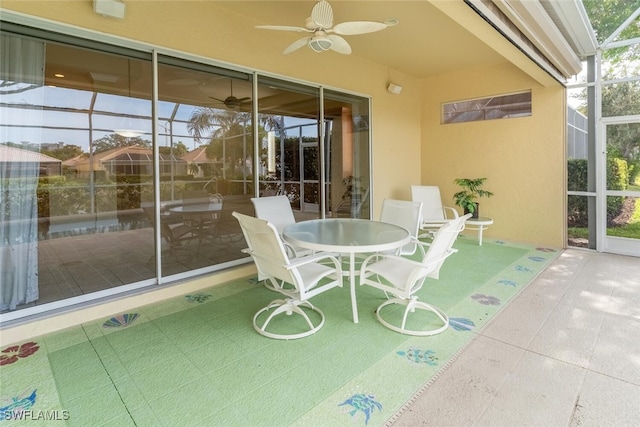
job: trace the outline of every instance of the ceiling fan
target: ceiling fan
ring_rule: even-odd
[[[251,101],[251,97],[236,98],[233,94],[233,81],[231,78],[230,83],[230,96],[226,97],[224,100],[210,96],[208,97],[224,104],[227,108],[232,109],[238,109],[245,104]]]
[[[389,19],[383,22],[365,21],[353,21],[340,23],[333,26],[333,11],[331,6],[326,0],[321,0],[316,3],[312,9],[310,17],[305,20],[305,27],[262,25],[255,27],[261,29],[312,33],[310,36],[299,39],[287,47],[282,54],[288,54],[306,45],[316,52],[320,52],[331,50],[343,54],[349,54],[353,51],[342,35],[353,35],[370,33],[382,30],[390,26],[396,25],[400,22],[396,19]]]

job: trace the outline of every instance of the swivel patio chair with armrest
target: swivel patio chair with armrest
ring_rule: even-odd
[[[469,213],[463,216],[456,219],[456,221],[460,219],[460,224],[461,230],[457,233],[450,233],[449,235],[450,239],[448,243],[447,249],[451,249],[457,238],[460,232],[464,230],[466,226],[466,221],[473,216]],[[439,263],[438,263],[434,269],[426,276],[434,279],[439,279],[439,273],[443,264],[444,264],[444,259]],[[424,243],[425,248],[432,243]]]
[[[256,217],[262,219],[266,220],[275,226],[281,237],[285,227],[296,222],[296,220],[288,197],[284,195],[278,195],[276,196],[271,196],[255,198],[250,198],[254,208]],[[290,250],[289,255],[293,257],[297,256],[308,255],[313,251],[303,248],[295,247],[283,241],[287,249]]]
[[[284,298],[271,301],[267,306],[261,309],[254,315],[253,322],[254,329],[263,336],[276,339],[295,339],[305,337],[315,333],[324,325],[325,317],[322,311],[308,302],[310,298],[333,288],[342,286],[342,272],[340,262],[332,254],[320,253],[308,256],[290,259],[275,226],[264,220],[235,212],[232,215],[238,220],[249,248],[242,251],[251,255],[259,271],[267,276],[275,290],[283,294]],[[304,329],[287,332],[267,329],[274,318],[281,314],[290,315],[296,313],[304,319]],[[299,322],[288,321],[285,326],[280,322],[279,326],[285,329],[299,327]],[[309,316],[308,310],[315,312],[319,319],[314,323]],[[259,319],[267,315],[263,322]]]
[[[432,237],[441,225],[451,220],[459,217],[458,213],[455,208],[448,206],[444,206],[442,202],[439,187],[435,186],[431,186],[411,185],[412,201],[418,201],[423,203],[421,230],[424,231],[419,237]]]
[[[376,310],[377,319],[386,327],[394,331],[409,335],[422,336],[434,335],[445,331],[449,324],[448,316],[437,307],[419,300],[416,294],[422,287],[429,276],[440,267],[445,260],[458,250],[452,248],[453,242],[458,235],[464,228],[465,216],[450,221],[441,226],[430,243],[421,243],[429,247],[421,261],[415,261],[398,255],[382,254],[374,254],[364,260],[360,272],[360,284],[374,287],[383,291],[388,299],[379,306]],[[434,316],[418,316],[418,311],[429,312],[435,315],[435,326],[433,326]],[[405,306],[404,310],[392,310],[386,306]]]
[[[283,195],[269,196],[250,199],[254,207],[255,217],[266,220],[275,226],[281,237],[285,227],[296,222],[296,220],[288,197]],[[294,246],[288,243],[283,240],[283,243],[290,257],[297,257],[312,254],[311,250]],[[258,269],[258,281],[263,281],[268,277]],[[271,281],[266,281],[265,285],[268,289],[275,290],[271,285]]]
[[[399,255],[409,256],[414,254],[419,247],[424,255],[424,251],[423,247],[418,240],[418,234],[420,229],[423,205],[422,202],[388,199],[383,199],[380,221],[389,223],[400,226],[408,230],[412,237],[412,241],[395,252]]]

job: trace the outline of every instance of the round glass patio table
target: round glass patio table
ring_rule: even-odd
[[[187,217],[197,225],[198,231],[200,234],[200,243],[205,233],[205,225],[214,219],[213,215],[218,215],[222,208],[222,203],[206,203],[188,204],[172,207],[169,208],[169,212],[177,214],[182,214],[183,218]]]
[[[169,210],[174,213],[178,213],[186,215],[193,214],[200,214],[216,212],[220,211],[222,208],[222,203],[199,203],[197,204],[188,204],[172,207]]]
[[[411,238],[410,233],[404,228],[388,223],[360,219],[332,218],[303,221],[292,224],[283,229],[283,239],[293,245],[317,251],[335,252],[349,255],[349,277],[353,316],[354,323],[358,323],[358,316],[355,289],[356,285],[355,262],[355,254],[392,250],[400,248],[410,242]]]

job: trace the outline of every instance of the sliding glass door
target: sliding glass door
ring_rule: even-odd
[[[160,244],[161,276],[165,277],[235,261],[245,257],[241,252],[245,244],[236,219],[231,216],[233,210],[252,214],[250,199],[253,195],[253,154],[252,75],[227,69],[200,64],[161,55],[158,60],[158,147],[160,163],[159,178],[159,200],[157,205],[153,198],[142,200],[143,206],[150,214],[156,214],[152,222],[160,227]],[[172,162],[167,165],[163,160],[168,158]]]
[[[253,213],[252,197],[286,194],[298,220],[336,216],[370,218],[369,99],[309,84],[304,84],[162,54],[126,48],[3,23],[0,98],[0,242],[1,322],[203,274],[251,261],[241,250],[247,246],[233,212]]]
[[[272,78],[258,76],[257,89],[259,98],[258,109],[259,142],[258,151],[258,179],[260,196],[279,195],[287,196],[298,219],[318,218],[321,193],[319,128],[320,112],[320,90],[316,88]]]
[[[149,177],[152,173],[151,79],[146,78],[152,71],[151,55],[120,49],[120,53],[89,50],[51,41],[33,39],[2,33],[3,55],[1,105],[0,183],[2,196],[0,217],[1,231],[2,312],[71,299],[134,283],[152,282],[156,272],[147,263],[154,245],[153,234],[141,232],[146,223],[139,209],[140,195],[151,190]]]
[[[325,207],[327,216],[371,219],[370,202],[369,202],[371,186],[370,152],[369,99],[329,90],[324,90],[325,144],[328,154],[324,163],[326,174],[332,177],[329,181],[331,185],[327,186]]]

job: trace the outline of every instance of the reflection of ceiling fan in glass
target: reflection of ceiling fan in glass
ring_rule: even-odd
[[[220,102],[226,107],[230,109],[238,109],[243,106],[251,103],[251,98],[249,97],[238,98],[233,95],[233,81],[231,78],[230,83],[230,95],[223,100],[212,96],[208,97],[212,99]]]

